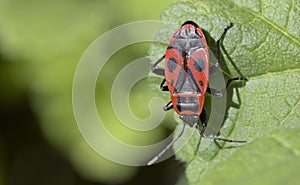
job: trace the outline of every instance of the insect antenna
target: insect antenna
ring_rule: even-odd
[[[149,166],[153,164],[159,159],[160,159],[163,154],[170,149],[175,142],[181,137],[184,132],[186,124],[184,123],[182,128],[177,137],[168,144],[162,151],[147,163],[148,167]]]

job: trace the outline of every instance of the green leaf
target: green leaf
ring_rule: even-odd
[[[226,117],[221,133],[222,137],[234,139],[244,139],[248,141],[245,145],[230,143],[215,142],[204,139],[200,140],[199,135],[195,134],[188,143],[176,156],[187,164],[186,174],[190,184],[220,184],[224,185],[241,184],[296,184],[300,179],[296,173],[300,168],[300,103],[300,32],[298,27],[300,23],[300,2],[296,0],[285,0],[281,1],[273,0],[237,0],[233,1],[209,0],[194,1],[187,3],[178,3],[171,6],[163,12],[162,19],[168,27],[175,23],[178,27],[187,20],[194,20],[211,38],[218,39],[224,28],[231,20],[235,25],[228,33],[223,41],[223,69],[231,76],[247,76],[250,80],[243,86],[232,86],[229,91],[230,98]],[[149,53],[154,59],[163,53],[156,53],[162,50],[163,45],[154,45]],[[170,39],[170,34],[166,34],[166,38],[160,40]],[[232,106],[237,103],[240,107]]]

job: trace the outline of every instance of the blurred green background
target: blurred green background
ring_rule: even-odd
[[[41,1],[37,0],[0,0],[0,84],[1,91],[0,157],[0,185],[32,185],[37,184],[41,185],[54,184],[58,185],[121,184],[186,184],[181,177],[183,169],[174,159],[149,167],[131,167],[119,165],[106,160],[94,152],[83,139],[77,127],[72,110],[72,83],[77,64],[84,52],[91,43],[100,36],[111,29],[128,22],[144,20],[159,20],[161,11],[176,0],[169,0],[162,1],[156,0],[149,1],[141,0],[48,0]],[[151,43],[146,43],[127,48],[116,54],[105,68],[104,79],[99,79],[96,93],[101,96],[96,98],[99,107],[107,106],[110,95],[111,84],[116,74],[128,63],[137,58],[145,56]],[[138,83],[131,96],[131,105],[135,113],[142,118],[149,116],[148,101],[144,104],[140,103],[146,96],[148,100],[153,95],[151,91],[143,97],[140,92],[145,93],[145,88],[150,88],[148,83]],[[145,140],[151,143],[163,138],[171,131],[161,128],[156,131],[145,135]],[[120,138],[128,138],[134,141],[136,135],[125,131],[118,132]],[[106,114],[106,119],[117,121],[109,105]],[[118,127],[111,128],[118,131]]]

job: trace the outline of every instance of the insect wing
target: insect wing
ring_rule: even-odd
[[[184,81],[183,80],[179,80],[177,79],[182,79],[182,75],[184,67],[184,59],[183,55],[180,51],[180,50],[171,46],[169,46],[166,53],[165,70],[165,74],[166,82],[167,82],[170,93],[174,93],[176,90],[178,86],[182,86]]]
[[[194,82],[200,91],[200,93],[205,94],[207,87],[208,83],[209,65],[209,55],[207,51],[203,48],[201,48],[193,52],[189,58],[189,60],[187,63],[189,71],[190,70],[194,80]]]

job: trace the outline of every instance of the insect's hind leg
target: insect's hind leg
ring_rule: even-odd
[[[153,164],[159,159],[160,159],[163,154],[168,151],[179,138],[183,135],[186,125],[187,124],[183,124],[183,126],[177,137],[170,142],[162,151],[147,163],[148,166]]]
[[[233,142],[240,143],[245,143],[248,141],[239,140],[235,140],[223,138],[215,136],[206,136],[204,133],[205,129],[207,126],[207,120],[206,115],[207,117],[205,110],[203,109],[199,117],[200,120],[202,124],[203,128],[202,131],[198,124],[195,125],[195,127],[196,127],[198,131],[201,136],[202,137],[207,139],[211,139],[217,141]]]
[[[223,138],[215,136],[208,136],[204,135],[204,133],[197,124],[195,126],[201,136],[202,137],[207,139],[211,139],[217,141],[231,142],[240,143],[245,143],[248,141],[240,140],[235,140]]]

